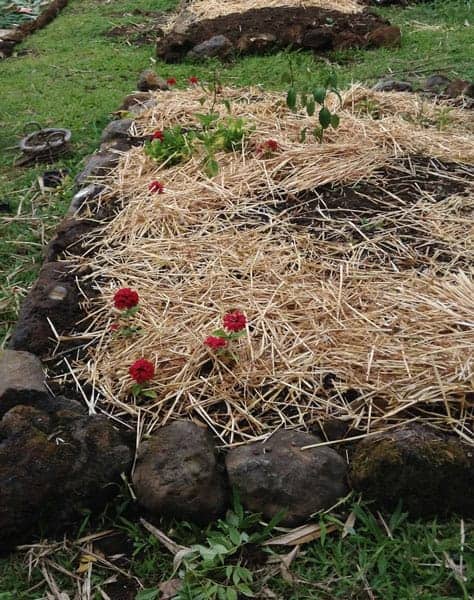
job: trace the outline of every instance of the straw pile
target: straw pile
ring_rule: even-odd
[[[260,0],[228,0],[225,2],[221,2],[214,0],[194,0],[190,2],[185,2],[181,4],[180,8],[185,11],[186,16],[191,20],[213,19],[222,16],[234,13],[243,13],[250,10],[275,7],[284,7],[301,8],[318,7],[327,10],[337,11],[348,14],[361,12],[365,8],[364,5],[356,0]]]
[[[280,427],[310,427],[330,417],[350,424],[354,437],[419,418],[436,428],[453,430],[464,440],[473,444],[473,410],[474,286],[472,281],[474,196],[472,189],[474,134],[463,110],[448,109],[404,94],[377,94],[356,85],[344,94],[340,129],[328,133],[324,143],[299,141],[300,128],[312,122],[304,114],[288,112],[282,95],[227,89],[222,94],[232,102],[232,111],[254,126],[241,153],[219,155],[220,173],[211,180],[204,175],[200,157],[170,168],[157,164],[138,147],[126,153],[114,175],[106,181],[116,202],[114,218],[90,239],[90,253],[78,261],[92,270],[80,285],[92,284],[100,294],[88,307],[92,322],[85,337],[89,339],[84,357],[72,367],[78,381],[92,384],[89,409],[102,411],[144,434],[174,418],[192,418],[207,423],[225,447],[260,438]],[[145,134],[177,124],[195,124],[202,90],[159,93],[156,106],[141,116],[136,123],[137,133]],[[221,325],[222,314],[238,307],[249,319],[247,335],[235,343],[236,363],[214,356],[203,344],[203,339]],[[133,338],[113,337],[108,329],[116,317],[112,308],[112,293],[121,286],[138,290],[141,309],[135,318],[144,333]],[[158,398],[133,400],[128,365],[142,356],[156,364],[153,386]],[[280,151],[264,160],[255,152],[256,144],[269,139],[277,140]],[[444,170],[438,160],[426,160],[422,167],[412,157],[423,154],[461,164]],[[369,181],[355,204],[346,186]],[[156,178],[166,184],[165,194],[149,194],[148,183]],[[438,181],[430,193],[421,183],[421,176]],[[393,179],[399,180],[399,194],[393,192]],[[411,185],[411,196],[402,192]]]

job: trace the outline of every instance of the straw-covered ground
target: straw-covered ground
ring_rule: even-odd
[[[339,129],[328,130],[322,144],[310,137],[301,143],[299,131],[313,120],[302,113],[289,111],[281,94],[225,88],[218,100],[230,101],[232,115],[244,118],[247,134],[240,152],[218,154],[219,174],[211,179],[205,174],[199,152],[175,167],[157,163],[140,148],[130,149],[107,184],[115,216],[91,237],[88,255],[78,261],[91,272],[81,278],[81,287],[92,286],[98,294],[86,306],[91,318],[82,359],[73,366],[78,380],[93,385],[91,405],[145,434],[173,418],[186,417],[207,423],[224,445],[233,445],[261,437],[280,427],[314,427],[330,418],[346,422],[351,438],[419,418],[432,427],[455,431],[464,441],[473,443],[472,362],[474,310],[472,300],[474,131],[465,111],[404,94],[379,94],[356,85],[343,94]],[[197,127],[196,113],[203,113],[201,89],[156,94],[156,105],[136,120],[136,132],[142,135],[174,126]],[[213,354],[202,341],[221,325],[222,316],[231,309],[240,309],[248,318],[246,335],[232,344],[236,360]],[[131,287],[140,293],[140,309],[133,321],[142,331],[133,337],[113,335],[109,327],[116,319],[111,298],[118,287]],[[128,367],[141,356],[155,363],[156,374],[150,386],[158,397],[133,399]],[[279,149],[266,158],[257,149],[268,139],[276,140]],[[159,180],[166,186],[163,195],[149,192],[150,181]],[[336,96],[329,101],[337,109]]]

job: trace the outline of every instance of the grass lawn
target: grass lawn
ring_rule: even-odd
[[[220,68],[222,81],[238,85],[260,84],[269,89],[285,89],[290,57],[299,83],[324,77],[330,69],[337,72],[340,86],[353,81],[373,82],[391,72],[398,78],[429,75],[435,72],[474,80],[473,8],[469,0],[440,0],[403,8],[379,9],[388,19],[402,27],[403,43],[399,50],[357,51],[333,53],[330,64],[307,53],[280,53],[274,56],[244,58],[223,68],[213,62],[206,65],[167,65],[154,62],[154,48],[150,45],[136,47],[103,36],[112,26],[143,21],[144,17],[131,11],[168,10],[176,3],[172,0],[117,0],[110,4],[96,0],[73,0],[54,22],[18,47],[19,56],[0,62],[1,97],[0,102],[0,216],[0,343],[6,340],[20,305],[41,264],[42,250],[65,211],[71,196],[71,179],[80,168],[84,157],[95,150],[101,131],[124,96],[134,90],[138,75],[144,68],[155,67],[161,75],[183,81],[192,74],[206,80],[211,69]],[[473,597],[474,565],[473,524],[466,524],[466,542],[463,546],[459,518],[447,522],[411,523],[401,517],[387,517],[388,529],[367,510],[358,511],[354,532],[343,539],[340,534],[325,536],[303,548],[304,552],[291,564],[292,577],[274,577],[265,585],[285,599],[328,599],[441,600],[447,598],[467,600]],[[73,155],[55,164],[69,168],[71,176],[56,194],[44,195],[39,192],[37,177],[47,166],[16,170],[12,165],[17,150],[12,149],[31,120],[46,126],[64,126],[73,131]],[[117,515],[100,525],[125,530],[135,546],[130,570],[149,588],[172,574],[171,557],[144,531]],[[29,581],[23,555],[0,560],[0,600],[37,600],[46,596],[41,569],[35,567]],[[59,552],[52,559],[71,572],[77,570],[80,552],[76,547]],[[180,543],[193,543],[204,536],[182,524],[175,532]],[[111,572],[94,565],[93,577],[102,580]],[[71,579],[55,570],[55,580],[71,588]],[[471,582],[465,582],[455,570],[460,563]],[[151,592],[147,600],[158,597]]]

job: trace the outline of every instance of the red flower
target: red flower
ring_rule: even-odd
[[[189,80],[188,80],[191,85],[197,85],[199,83],[199,79],[195,76],[193,76],[189,77]]]
[[[129,368],[129,373],[133,380],[134,380],[139,384],[145,383],[154,377],[155,371],[154,365],[149,361],[145,359],[137,359]]]
[[[119,328],[120,327],[118,323],[112,323],[109,328],[111,332],[112,331],[117,331]]]
[[[164,192],[164,185],[160,182],[156,180],[155,180],[150,183],[148,187],[149,191],[154,193],[158,193],[160,194]]]
[[[163,141],[164,139],[164,135],[162,131],[158,130],[152,134],[152,139],[155,140]]]
[[[138,305],[139,300],[139,296],[137,292],[129,288],[120,288],[114,295],[114,304],[116,308],[120,310],[129,309],[134,307]]]
[[[176,85],[177,82],[175,78],[171,77],[166,80],[166,83],[169,85],[167,86],[172,86]]]
[[[278,151],[279,147],[279,145],[277,141],[272,139],[268,140],[265,140],[267,141],[261,143],[257,148],[258,153],[259,153],[266,156],[270,155]]]
[[[225,315],[223,319],[224,327],[230,331],[237,332],[241,331],[246,327],[247,321],[246,316],[242,313],[237,310],[236,311],[230,312]]]
[[[227,340],[224,339],[220,337],[210,336],[209,336],[204,340],[204,344],[208,346],[210,348],[214,350],[219,350],[217,349],[224,348],[227,344]]]

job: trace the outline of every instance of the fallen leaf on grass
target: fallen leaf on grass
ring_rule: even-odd
[[[263,543],[264,546],[277,545],[287,545],[294,546],[303,544],[314,540],[320,538],[323,533],[323,528],[317,524],[311,524],[298,527],[282,535],[270,539]],[[324,534],[330,533],[336,530],[337,526],[333,524],[329,524],[324,527]]]

